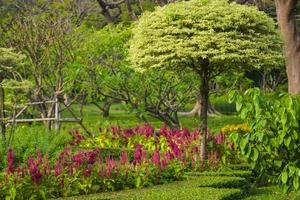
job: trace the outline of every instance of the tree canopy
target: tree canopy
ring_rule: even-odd
[[[208,59],[211,72],[217,73],[239,67],[249,67],[274,66],[282,63],[282,55],[281,51],[282,43],[275,26],[275,22],[264,13],[258,11],[255,7],[251,7],[240,5],[223,0],[194,0],[187,2],[181,2],[157,8],[155,12],[149,12],[144,14],[137,25],[133,30],[134,36],[132,40],[130,51],[130,57],[135,68],[141,69],[156,68],[172,68],[178,70],[178,67],[184,69],[188,67],[199,71],[200,64],[204,59]]]

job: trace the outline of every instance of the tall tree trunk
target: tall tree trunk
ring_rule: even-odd
[[[209,67],[208,60],[206,63],[205,61],[202,67],[201,76],[200,96],[201,98],[201,104],[200,121],[201,119],[200,126],[200,132],[202,135],[201,145],[200,149],[202,166],[204,167],[205,166],[206,154],[206,145],[208,122],[208,113],[207,115],[208,108],[209,88],[209,76],[208,65]]]
[[[5,97],[4,88],[0,85],[0,117],[2,120],[0,122],[0,132],[2,136],[3,145],[4,144],[6,143],[6,126],[4,121],[3,120],[5,117]],[[0,80],[0,84],[2,83],[2,80]]]
[[[287,70],[286,68],[288,79],[288,89],[290,94],[295,95],[300,95],[300,40],[298,34],[296,18],[296,6],[299,0],[275,0],[277,16],[279,26],[284,42],[284,52],[286,59],[286,64]]]

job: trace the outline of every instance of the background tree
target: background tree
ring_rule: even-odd
[[[138,118],[145,121],[147,115],[157,118],[172,127],[179,127],[180,123],[177,114],[178,110],[183,108],[186,104],[188,99],[193,95],[194,88],[192,84],[195,78],[191,80],[191,76],[179,76],[174,74],[158,73],[155,71],[146,75],[135,71],[131,67],[127,59],[128,49],[128,42],[132,35],[131,28],[121,24],[114,26],[107,26],[100,30],[92,30],[86,31],[86,27],[79,33],[81,40],[81,46],[76,53],[77,61],[80,65],[81,79],[80,84],[81,90],[84,90],[87,95],[86,101],[95,105],[102,112],[103,116],[108,117],[111,103],[124,103],[129,111],[134,112]]]
[[[14,49],[0,48],[0,133],[2,134],[2,138],[5,144],[6,139],[5,135],[6,129],[5,122],[5,118],[7,117],[6,113],[5,100],[5,94],[4,87],[3,85],[5,80],[9,80],[9,79],[22,81],[22,76],[20,72],[21,71],[20,69],[23,64],[25,56],[19,53],[16,53],[12,50]]]
[[[279,26],[284,42],[284,52],[286,59],[286,68],[288,79],[288,83],[289,93],[295,95],[300,95],[300,39],[298,31],[296,16],[298,0],[275,0],[277,15],[278,22]]]
[[[70,93],[78,75],[78,71],[76,69],[76,63],[73,63],[74,59],[73,51],[76,47],[76,39],[74,34],[74,25],[69,15],[61,11],[61,8],[52,8],[46,11],[38,9],[40,7],[34,7],[16,15],[10,22],[6,24],[5,30],[3,34],[5,37],[5,45],[16,49],[26,55],[26,62],[28,65],[24,78],[31,80],[34,84],[34,88],[28,95],[30,100],[33,101],[43,102],[56,99],[57,98],[62,98],[64,94]],[[41,118],[50,118],[54,113],[55,103],[49,104],[44,103],[39,105],[35,108],[39,111]],[[49,128],[51,127],[51,123],[49,122]]]
[[[181,2],[168,5],[162,8],[157,8],[154,12],[144,14],[133,31],[134,35],[131,43],[130,54],[130,58],[135,68],[140,71],[144,71],[152,69],[166,69],[182,73],[185,71],[191,70],[196,73],[201,81],[199,88],[199,92],[201,97],[201,118],[200,131],[203,135],[202,139],[201,150],[202,161],[205,161],[206,151],[207,116],[209,89],[209,82],[220,74],[229,73],[234,70],[243,70],[251,68],[257,68],[276,65],[282,62],[282,58],[280,50],[281,46],[281,42],[275,27],[275,22],[263,12],[259,12],[256,8],[240,5],[223,0],[215,0],[209,1],[197,0],[186,2]]]

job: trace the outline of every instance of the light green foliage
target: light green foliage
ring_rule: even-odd
[[[8,76],[12,77],[14,76],[18,78],[19,78],[18,70],[20,70],[20,68],[23,64],[25,57],[23,54],[19,53],[15,53],[13,49],[11,48],[0,48],[0,76],[3,78],[8,78]]]
[[[231,101],[235,101],[237,109],[240,113],[241,116],[249,126],[251,131],[246,134],[233,133],[231,137],[237,146],[242,155],[248,160],[261,176],[265,176],[271,181],[280,185],[286,193],[288,190],[299,190],[300,169],[299,166],[299,145],[300,139],[299,134],[300,120],[300,102],[299,97],[292,97],[286,94],[277,95],[277,94],[269,96],[262,94],[258,88],[247,90],[244,95],[239,95],[233,92],[231,94]]]
[[[223,0],[195,0],[171,4],[164,7],[158,8],[153,13],[146,13],[141,17],[139,22],[133,30],[134,35],[131,43],[130,54],[130,58],[136,69],[141,70],[152,68],[168,68],[177,71],[190,67],[197,70],[201,67],[201,62],[204,58],[209,60],[210,73],[215,73],[222,72],[239,68],[269,66],[280,65],[283,61],[281,53],[281,41],[275,27],[275,22],[264,13],[258,11],[255,7],[251,7],[240,5]]]
[[[86,27],[82,27],[77,31],[81,39],[79,47],[76,53],[76,62],[78,65],[78,69],[81,73],[81,80],[80,87],[88,92],[90,101],[96,101],[103,100],[104,96],[101,94],[105,94],[120,98],[119,92],[124,84],[128,86],[129,79],[135,77],[131,77],[130,69],[127,67],[127,63],[125,59],[127,51],[126,45],[129,38],[130,38],[131,32],[130,28],[121,25],[115,27],[111,26],[107,26],[104,28],[99,30],[87,29]]]

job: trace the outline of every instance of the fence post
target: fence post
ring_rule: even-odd
[[[59,133],[60,125],[60,121],[59,123],[60,118],[59,107],[59,101],[57,95],[55,98],[55,124],[54,126],[56,133]]]

